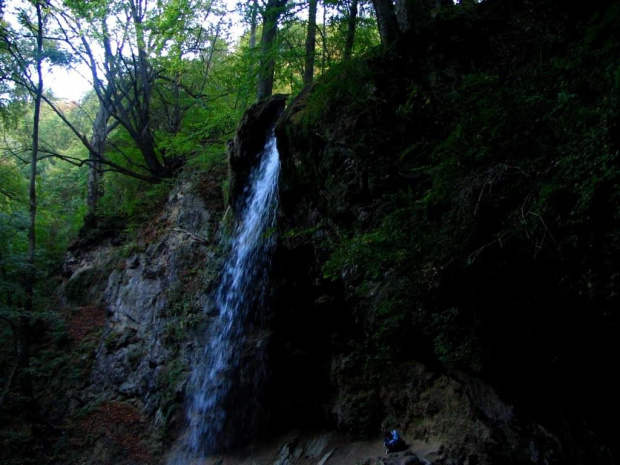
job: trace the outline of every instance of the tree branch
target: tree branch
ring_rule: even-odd
[[[209,242],[205,239],[190,232],[184,229],[180,228],[173,228],[172,231],[183,233],[189,236],[197,242],[201,244],[208,244]]]

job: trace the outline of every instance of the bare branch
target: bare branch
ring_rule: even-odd
[[[173,228],[172,230],[176,232],[180,232],[189,236],[197,242],[201,244],[208,244],[209,242],[205,239],[190,232],[184,229],[180,228]]]

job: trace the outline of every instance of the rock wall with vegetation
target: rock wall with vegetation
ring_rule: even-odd
[[[44,371],[47,381],[40,388],[41,415],[48,421],[35,436],[38,440],[34,443],[26,433],[20,445],[21,431],[16,430],[10,447],[2,451],[2,463],[40,463],[139,464],[160,464],[176,432],[184,426],[183,399],[198,330],[208,317],[211,288],[216,281],[221,262],[219,230],[224,211],[223,181],[225,177],[225,165],[214,165],[210,172],[185,170],[169,185],[170,193],[150,207],[144,214],[149,220],[140,224],[115,217],[99,223],[96,228],[84,229],[82,235],[71,246],[66,258],[58,298],[60,320],[56,327],[41,329],[55,336],[32,349],[39,370]],[[7,423],[19,429],[19,415],[14,415]]]
[[[436,20],[430,29],[403,37],[386,53],[340,66],[293,100],[278,127],[283,164],[281,257],[284,271],[304,257],[307,268],[292,276],[283,271],[282,305],[275,307],[284,320],[302,307],[317,330],[296,360],[310,359],[332,389],[322,391],[329,406],[323,417],[346,429],[378,436],[380,428],[398,424],[410,437],[440,439],[453,463],[613,463],[618,452],[615,444],[618,384],[611,370],[617,353],[618,219],[618,145],[616,116],[619,108],[617,29],[618,4],[568,6],[559,2],[488,2],[465,14],[460,10]],[[412,361],[423,363],[436,376],[447,376],[440,403],[418,402],[437,391],[410,368]],[[297,283],[314,304],[300,304],[286,288]],[[459,397],[469,406],[458,412]]]

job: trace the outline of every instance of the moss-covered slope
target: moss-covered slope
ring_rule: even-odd
[[[390,50],[334,70],[292,102],[278,128],[284,165],[282,198],[284,217],[283,256],[305,253],[317,295],[327,291],[349,314],[346,352],[388,364],[419,360],[440,371],[473,375],[492,385],[521,414],[541,422],[561,438],[564,464],[617,456],[618,383],[614,371],[619,351],[618,326],[620,184],[618,115],[620,108],[620,6],[614,1],[568,8],[564,2],[520,2],[488,1],[469,9],[457,8],[417,35],[406,35]],[[377,428],[376,407],[373,403],[359,416],[359,428]]]

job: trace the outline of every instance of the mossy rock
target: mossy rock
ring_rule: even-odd
[[[69,304],[78,306],[97,303],[100,303],[103,293],[107,284],[107,272],[97,267],[87,267],[79,270],[71,276],[64,286],[63,293]]]

